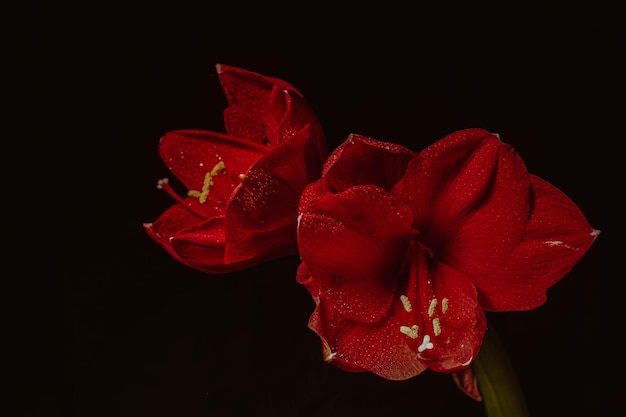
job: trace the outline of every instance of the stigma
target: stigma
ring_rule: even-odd
[[[430,337],[429,335],[425,335],[422,343],[418,348],[418,352],[421,353],[428,349],[433,349],[434,346],[432,342],[430,342]]]

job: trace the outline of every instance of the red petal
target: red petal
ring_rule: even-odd
[[[226,262],[255,257],[267,259],[280,257],[298,252],[296,235],[298,208],[300,197],[306,185],[318,179],[326,156],[325,146],[320,147],[320,142],[324,143],[320,130],[314,125],[308,125],[289,140],[274,148],[253,166],[232,199],[228,207],[226,221],[227,241]]]
[[[227,172],[233,177],[231,184],[236,181],[239,174],[245,174],[251,165],[267,152],[267,148],[257,144],[218,133],[199,130],[179,130],[167,133],[160,141],[159,150],[163,160],[168,167],[181,182],[190,190],[201,190],[204,184],[206,174],[211,171],[216,164],[223,160]],[[232,188],[228,188],[226,197],[232,192]],[[216,181],[217,188],[220,182]]]
[[[169,240],[178,232],[201,222],[205,220],[188,209],[182,204],[175,204],[162,213],[157,220],[149,225],[152,233],[157,240],[163,241],[163,244],[169,245]],[[186,202],[198,204],[196,198],[188,198],[184,200]]]
[[[279,123],[277,133],[268,137],[270,147],[278,145],[293,138],[302,132],[306,128],[311,129],[307,132],[311,137],[316,148],[315,154],[322,153],[324,156],[324,160],[317,169],[321,170],[323,164],[328,154],[328,149],[322,128],[317,117],[305,99],[296,90],[284,90],[276,85],[273,90],[270,105],[277,108],[285,106],[285,110]]]
[[[409,159],[416,153],[397,144],[378,141],[367,137],[352,134],[333,152],[324,169],[324,177],[328,190],[337,193],[341,192],[352,186],[359,185],[376,185],[388,191],[399,181],[406,169]]]
[[[183,205],[177,204],[167,210],[153,223],[144,225],[146,232],[170,254],[175,259],[191,267],[203,270],[214,270],[210,267],[223,263],[223,219],[216,218],[204,224],[204,229],[195,227],[200,221],[199,217],[191,214]]]
[[[476,378],[474,374],[473,367],[471,366],[457,373],[452,374],[454,381],[459,389],[468,396],[474,400],[479,402],[483,401],[482,397],[479,390]]]
[[[397,310],[402,309],[400,302],[394,304],[395,311],[378,323],[368,324],[347,319],[337,309],[338,305],[325,298],[316,297],[318,287],[308,268],[307,264],[302,263],[298,270],[298,281],[303,284],[311,291],[317,307],[309,319],[309,328],[320,336],[323,349],[324,360],[346,371],[353,372],[370,371],[384,378],[392,380],[404,380],[415,376],[426,370],[426,366],[418,359],[414,351],[409,348],[405,341],[405,336],[398,330],[402,324],[398,319],[399,315]]]
[[[589,249],[599,232],[591,227],[576,204],[559,190],[545,181],[535,176],[531,176],[535,197],[533,212],[523,240],[510,259],[498,269],[484,276],[471,277],[479,291],[481,304],[486,311],[505,311],[534,309],[546,301],[546,290],[565,276]]]
[[[531,176],[535,197],[533,212],[522,244],[528,244],[536,248],[535,254],[540,253],[545,256],[546,245],[551,253],[548,257],[552,258],[546,284],[548,288],[563,278],[574,266],[588,250],[600,233],[597,229],[592,228],[579,208],[571,199],[558,189],[544,180],[535,176]]]
[[[252,265],[249,261],[235,262],[225,265],[224,260],[225,242],[224,229],[224,218],[213,218],[211,220],[184,230],[176,234],[171,240],[171,244],[173,249],[180,259],[184,259],[185,263],[196,269],[211,273],[219,273],[232,272],[244,269]]]
[[[530,183],[526,169],[522,161],[513,149],[485,130],[469,129],[454,133],[430,146],[410,162],[406,174],[392,192],[411,201],[416,220],[414,225],[420,232],[420,240],[432,249],[438,258],[470,275],[482,273],[494,269],[509,257],[521,239],[530,215]]]
[[[299,215],[307,211],[310,205],[321,198],[330,191],[326,189],[324,181],[317,181],[307,185],[303,191],[300,199],[298,211],[298,215]]]
[[[319,302],[320,287],[316,280],[314,280],[308,269],[305,262],[301,262],[297,270],[296,277],[296,281],[307,289],[311,295],[316,304]]]
[[[311,295],[315,303],[316,309],[311,315],[308,324],[309,328],[316,332],[320,337],[322,342],[323,354],[324,359],[328,362],[332,362],[336,366],[347,371],[356,372],[361,372],[366,370],[361,368],[335,360],[331,348],[322,335],[323,331],[323,326],[320,322],[318,308],[319,310],[320,296],[320,288],[319,284],[310,273],[310,272],[305,262],[301,262],[297,269],[296,277],[296,281],[307,289]]]
[[[361,186],[351,188],[338,195],[329,194],[310,205],[309,210],[302,214],[298,230],[298,240],[301,256],[320,283],[326,297],[336,305],[339,313],[349,319],[366,322],[375,322],[384,315],[392,301],[396,287],[396,281],[390,278],[397,274],[414,231],[411,228],[412,215],[409,209],[379,187]]]
[[[197,198],[193,197],[188,197],[178,204],[173,205],[160,215],[158,219],[152,223],[145,224],[146,230],[153,239],[171,253],[171,239],[182,231],[187,230],[198,224],[205,222],[207,218],[218,217],[223,214],[223,210],[209,210],[206,205],[200,204]]]
[[[180,230],[184,228],[190,227],[198,221],[198,217],[192,214],[180,204],[176,204],[164,212],[155,222],[144,224],[144,228],[150,237],[161,246],[173,257],[182,263],[186,263],[174,250],[171,244],[171,238]]]
[[[296,103],[297,127],[292,132],[300,129],[314,119],[314,115],[297,90],[289,84],[282,80],[242,69],[225,65],[217,64],[218,75],[230,105],[224,110],[224,118],[226,130],[231,135],[244,138],[259,143],[279,144],[284,138],[284,133],[281,129],[281,125],[285,123],[285,114],[291,111],[292,99],[300,100]],[[306,107],[305,113],[299,113],[300,106]]]

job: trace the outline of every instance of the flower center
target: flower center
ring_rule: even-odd
[[[435,257],[435,252],[428,246],[424,243],[417,239],[415,239],[415,243],[419,248],[423,250],[429,260]]]
[[[227,199],[219,191],[215,189],[215,177],[219,176],[226,176],[226,167],[224,162],[220,160],[210,171],[205,174],[203,184],[201,190],[188,190],[187,196],[196,198],[200,205],[194,204],[190,200],[181,198],[173,189],[169,183],[169,178],[163,178],[158,181],[157,188],[165,190],[169,194],[180,204],[193,213],[201,217],[207,217],[207,213],[204,206],[209,200],[209,195],[217,195],[218,199],[216,204],[223,205]],[[233,189],[237,181],[229,176],[231,186]],[[239,174],[238,178],[241,182],[246,178],[246,174]],[[221,207],[217,206],[213,209],[219,211]]]
[[[414,238],[411,242],[407,255],[409,280],[405,293],[398,296],[405,312],[405,322],[399,327],[399,331],[409,339],[412,346],[423,359],[422,354],[427,355],[426,351],[435,349],[440,342],[439,338],[443,330],[439,319],[448,312],[450,300],[446,297],[439,298],[435,295],[430,268],[431,260],[434,256],[434,252],[428,246]]]

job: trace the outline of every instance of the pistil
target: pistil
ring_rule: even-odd
[[[173,189],[169,184],[169,178],[163,178],[158,181],[157,186],[158,189],[163,189],[179,203],[191,212],[201,217],[206,217],[206,214],[196,209],[190,202],[186,201],[179,196]]]

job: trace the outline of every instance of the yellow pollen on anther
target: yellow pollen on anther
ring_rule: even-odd
[[[219,173],[225,174],[225,164],[223,161],[219,161],[212,169],[210,173],[212,175],[210,176],[215,176]]]
[[[432,317],[435,311],[435,309],[437,305],[437,299],[432,299],[428,311],[428,316],[431,317]]]
[[[401,294],[400,299],[406,312],[411,312],[412,310],[412,306],[410,302],[410,301],[406,295],[402,295]]]
[[[439,336],[441,333],[441,329],[440,325],[439,320],[438,318],[434,318],[432,321],[434,332],[435,336]]]
[[[414,325],[410,327],[406,326],[401,326],[400,328],[400,332],[404,334],[413,339],[416,339],[418,336],[419,327],[416,325]]]
[[[441,309],[442,307],[442,312],[445,314],[447,312],[448,308],[448,298],[443,298],[442,300],[442,304]]]
[[[240,180],[244,180],[247,176],[246,174],[242,173],[240,174],[238,175],[240,176],[238,176]]]
[[[203,191],[189,190],[187,195],[198,198],[200,203],[204,203],[207,201],[210,189],[214,184],[213,177],[220,173],[225,174],[225,165],[223,161],[219,161],[212,169],[211,171],[206,174],[204,180],[202,190]]]

